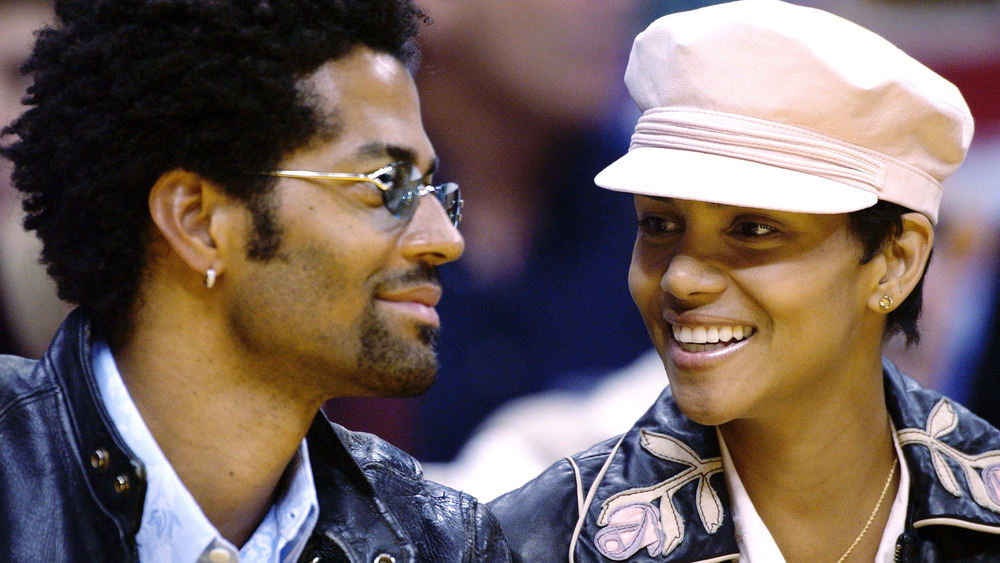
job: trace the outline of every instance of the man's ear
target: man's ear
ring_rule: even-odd
[[[209,268],[221,275],[225,262],[219,252],[224,250],[225,244],[219,237],[220,222],[218,215],[227,209],[230,198],[223,193],[221,188],[200,175],[177,168],[161,175],[151,189],[148,201],[149,208],[154,225],[175,254],[201,278]]]
[[[902,215],[902,233],[894,240],[889,242],[882,251],[880,258],[885,263],[885,272],[875,291],[868,299],[868,307],[883,314],[891,311],[909,295],[922,277],[931,253],[934,236],[933,228],[928,218],[921,213],[911,212]]]

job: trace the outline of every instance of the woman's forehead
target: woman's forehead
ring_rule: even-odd
[[[769,209],[761,207],[743,206],[738,206],[710,201],[657,196],[651,196],[636,194],[635,201],[637,205],[654,205],[671,206],[681,208],[695,208],[715,210],[725,212],[755,212],[780,214],[813,215],[801,213]]]

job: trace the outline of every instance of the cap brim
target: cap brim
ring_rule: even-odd
[[[646,147],[636,147],[601,171],[594,180],[598,186],[611,190],[660,197],[666,197],[710,202],[737,206],[795,212],[822,214],[848,213],[876,205],[877,197],[874,193],[831,179],[747,160],[686,150]]]

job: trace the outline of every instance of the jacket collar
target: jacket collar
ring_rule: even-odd
[[[925,389],[900,371],[889,360],[883,360],[883,367],[887,408],[897,428],[897,435],[910,471],[911,487],[909,499],[908,526],[916,528],[933,525],[945,525],[1000,534],[1000,432],[959,404],[933,391]]]
[[[715,428],[695,423],[681,413],[668,387],[650,409],[622,439],[617,453],[613,453],[606,473],[598,484],[593,503],[588,506],[587,526],[582,532],[592,540],[581,544],[592,545],[605,558],[619,560],[647,553],[653,561],[669,554],[671,561],[704,562],[735,561],[739,556],[728,491],[722,471],[722,459]]]
[[[144,464],[128,448],[112,424],[111,419],[100,398],[91,362],[90,327],[80,311],[76,310],[69,315],[57,332],[52,343],[40,361],[40,366],[59,386],[68,405],[68,430],[74,438],[73,453],[96,500],[105,512],[111,515],[121,530],[123,537],[133,537],[140,527],[146,488]]]

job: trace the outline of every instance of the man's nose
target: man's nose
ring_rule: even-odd
[[[417,208],[409,222],[400,242],[405,256],[411,260],[424,262],[436,266],[459,259],[464,250],[464,239],[440,202],[434,197],[426,196],[420,198]]]

